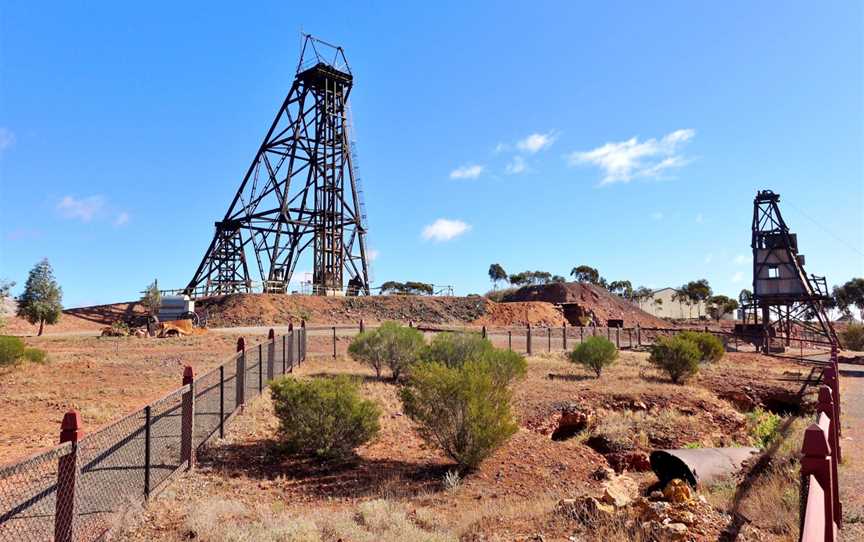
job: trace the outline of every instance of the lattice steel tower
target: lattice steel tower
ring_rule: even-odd
[[[789,346],[793,332],[804,332],[826,346],[837,345],[837,336],[824,307],[830,299],[825,278],[807,274],[804,269],[805,257],[798,252],[797,236],[790,231],[780,212],[779,205],[780,195],[768,190],[758,191],[755,199],[752,226],[753,274],[753,294],[750,306],[744,309],[752,311],[755,323],[760,324],[763,350],[770,350],[772,339],[782,345]]]
[[[263,292],[285,293],[300,256],[312,245],[313,292],[328,295],[338,295],[344,292],[344,274],[348,274],[347,294],[369,293],[369,275],[365,243],[366,230],[359,181],[355,174],[353,143],[349,135],[350,123],[348,100],[354,80],[342,48],[304,34],[303,45],[294,81],[291,88],[222,220],[215,223],[216,234],[186,290],[191,295],[208,295],[255,291],[259,281],[251,279],[246,256],[253,254]]]

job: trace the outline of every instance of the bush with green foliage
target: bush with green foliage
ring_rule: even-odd
[[[668,373],[673,383],[680,383],[698,372],[701,353],[698,346],[693,341],[680,336],[662,337],[651,347],[649,361],[662,370]]]
[[[452,368],[440,363],[422,363],[414,368],[407,386],[402,389],[401,396],[405,412],[417,424],[420,435],[428,442],[437,446],[463,469],[473,469],[517,431],[517,426],[511,411],[509,390],[498,385],[488,366],[475,361],[470,361],[460,367]]]
[[[11,336],[0,336],[0,366],[12,365],[18,361],[24,354],[26,348],[24,343],[20,338]]]
[[[517,353],[493,348],[490,342],[477,335],[447,333],[438,335],[422,353],[422,361],[412,368],[407,385],[401,390],[404,412],[417,424],[420,435],[428,442],[437,446],[463,469],[472,469],[518,430],[510,406],[511,393],[509,387],[513,380],[525,374],[527,366],[524,358]]]
[[[600,378],[602,369],[613,364],[619,355],[614,343],[604,337],[596,336],[586,338],[585,341],[578,344],[570,354],[570,361],[574,363],[578,363],[595,372],[596,376]]]
[[[45,363],[47,356],[43,350],[36,348],[28,348],[20,338],[12,336],[0,336],[0,367],[11,365],[23,360],[35,363]]]
[[[723,356],[725,352],[724,346],[721,340],[713,334],[706,332],[684,331],[677,335],[696,344],[700,351],[700,361],[704,363],[710,363],[719,361]]]
[[[358,383],[345,375],[332,378],[322,377],[304,380],[287,377],[272,382],[270,386],[275,412],[280,421],[279,436],[289,451],[293,453],[305,453],[324,458],[343,458],[351,455],[354,449],[375,437],[380,429],[379,420],[381,409],[375,402],[361,398]]]
[[[430,343],[420,352],[420,357],[423,361],[432,362],[439,362],[451,367],[460,366],[469,359],[475,359],[482,355],[495,350],[491,342],[477,333],[457,332],[455,333],[440,333],[434,336]]]
[[[746,414],[746,418],[748,431],[754,444],[759,447],[764,449],[772,442],[777,435],[782,419],[780,415],[765,410],[760,407],[756,407],[752,412]]]
[[[382,337],[378,330],[364,331],[355,336],[352,340],[348,348],[348,353],[354,360],[374,368],[377,377],[380,378],[382,370],[386,367],[386,358],[387,352],[384,346]]]
[[[33,363],[37,363],[41,364],[47,362],[47,356],[46,352],[40,349],[36,348],[26,348],[23,353],[22,358],[29,362]]]
[[[845,349],[856,351],[864,351],[864,324],[853,323],[849,323],[845,331],[841,332],[841,341]]]
[[[146,309],[149,315],[154,316],[158,316],[162,300],[161,292],[158,287],[158,283],[155,279],[151,284],[149,284],[145,290],[141,299],[141,303]]]
[[[356,336],[348,348],[349,355],[357,361],[375,368],[376,374],[380,379],[382,369],[386,366],[390,369],[394,380],[416,363],[425,344],[422,333],[413,328],[400,325],[394,322],[385,322],[377,329],[364,332]]]

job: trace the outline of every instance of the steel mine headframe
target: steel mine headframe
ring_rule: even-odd
[[[834,346],[838,344],[836,333],[825,311],[825,305],[830,299],[825,278],[806,274],[804,269],[805,259],[798,251],[797,236],[790,231],[781,214],[779,207],[780,195],[768,190],[761,190],[755,196],[752,226],[753,276],[753,293],[746,310],[752,311],[755,323],[759,324],[762,347],[766,351],[770,349],[772,340],[781,341],[783,346],[789,346],[793,333],[804,333],[827,346]]]
[[[354,79],[342,49],[305,34],[294,81],[240,185],[223,219],[215,223],[216,233],[186,290],[189,295],[212,295],[256,291],[286,293],[300,255],[312,247],[313,292],[332,295],[343,293],[345,273],[348,277],[347,294],[369,293],[369,275],[365,242],[366,229],[359,181],[356,177],[348,100]],[[257,269],[260,279],[250,276],[250,267]]]

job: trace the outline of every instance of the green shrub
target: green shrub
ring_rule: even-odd
[[[759,447],[764,449],[772,442],[777,435],[782,419],[779,415],[765,410],[760,407],[756,407],[752,412],[746,414],[747,425],[748,431],[754,444]]]
[[[652,345],[649,361],[659,368],[667,372],[674,383],[679,383],[698,372],[701,353],[696,343],[681,336],[659,338],[656,344]]]
[[[341,376],[333,378],[314,378],[306,381],[288,377],[273,382],[270,386],[276,415],[280,421],[280,437],[290,452],[312,454],[325,458],[344,457],[350,455],[355,448],[372,439],[379,431],[380,408],[373,402],[361,398],[359,391],[359,385],[348,377]]]
[[[597,336],[587,337],[585,341],[578,344],[570,354],[570,360],[575,363],[579,363],[589,369],[593,370],[598,378],[599,378],[604,367],[608,366],[614,363],[618,356],[618,352],[614,344],[606,338]]]
[[[0,336],[0,366],[11,365],[15,363],[24,355],[25,347],[24,343],[20,338],[11,336]]]
[[[375,330],[362,332],[353,338],[348,348],[348,353],[354,360],[374,368],[377,377],[381,378],[381,372],[386,365],[386,352],[381,334]]]
[[[430,444],[437,446],[463,469],[473,469],[517,430],[510,406],[511,395],[509,386],[513,380],[525,374],[527,365],[523,356],[511,351],[495,349],[489,342],[478,335],[445,333],[438,335],[422,353],[422,361],[412,369],[407,385],[400,391],[405,413],[418,424],[419,434]]]
[[[515,352],[494,348],[490,341],[475,333],[440,333],[434,337],[430,344],[422,350],[420,357],[422,361],[440,363],[450,368],[459,368],[469,361],[473,361],[486,366],[493,375],[496,383],[506,387],[513,379],[525,375],[527,364],[523,356]]]
[[[349,354],[356,360],[374,368],[377,376],[381,377],[381,371],[385,365],[391,370],[394,381],[418,360],[421,350],[425,345],[422,333],[415,329],[400,325],[394,322],[385,322],[378,329],[362,333],[355,337],[348,349]]]
[[[845,331],[841,332],[841,338],[843,346],[846,349],[856,351],[864,351],[864,324],[853,323],[849,323]]]
[[[418,431],[424,440],[437,446],[463,469],[473,469],[517,431],[517,426],[510,409],[510,392],[506,385],[501,386],[492,364],[485,361],[470,360],[458,367],[452,367],[436,362],[423,362],[414,367],[409,378],[408,385],[400,391],[405,412],[418,426]]]
[[[484,354],[495,350],[490,341],[475,333],[456,332],[458,333],[439,333],[432,340],[421,352],[421,360],[429,362],[439,362],[451,367],[461,366],[466,360],[475,359]]]
[[[723,357],[725,350],[722,341],[711,333],[705,332],[684,331],[678,334],[678,335],[695,343],[699,349],[701,354],[700,361],[704,363],[710,363],[719,361]]]
[[[45,362],[47,358],[46,352],[40,349],[36,348],[25,348],[22,358],[30,362],[40,364]]]

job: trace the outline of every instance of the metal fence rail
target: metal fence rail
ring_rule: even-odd
[[[22,461],[0,467],[0,542],[83,541],[99,540],[116,524],[116,517],[132,504],[143,501],[160,490],[178,473],[194,464],[195,451],[216,437],[223,436],[225,424],[245,403],[261,394],[269,380],[291,371],[305,356],[306,331],[305,325],[280,337],[271,332],[268,341],[246,350],[242,337],[238,342],[238,353],[216,368],[194,379],[189,366],[184,374],[184,385],[164,397],[85,437],[78,414],[72,411],[64,417],[60,445]],[[238,394],[238,380],[245,382]]]

